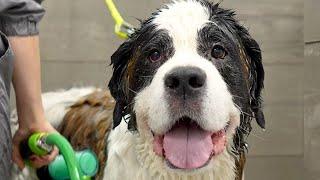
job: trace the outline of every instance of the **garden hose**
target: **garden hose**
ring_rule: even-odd
[[[48,145],[56,145],[62,155],[63,156],[67,166],[71,180],[80,180],[85,179],[83,176],[82,172],[78,169],[80,169],[79,165],[76,160],[75,153],[73,150],[73,149],[67,140],[62,136],[58,134],[54,133],[52,134],[47,134],[49,135],[45,136],[46,142]]]

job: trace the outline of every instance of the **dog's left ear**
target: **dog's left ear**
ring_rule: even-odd
[[[121,121],[125,114],[125,110],[128,104],[128,96],[125,92],[126,86],[127,86],[125,78],[126,71],[130,58],[131,58],[133,45],[131,40],[129,39],[120,46],[117,50],[111,57],[111,65],[113,65],[113,74],[110,81],[108,86],[111,94],[114,98],[116,102],[116,103],[113,114],[113,128],[117,127],[121,122]]]
[[[247,29],[239,25],[237,28],[238,28],[239,35],[243,46],[250,64],[250,71],[252,79],[252,83],[250,88],[251,100],[251,108],[254,114],[256,120],[259,126],[264,129],[265,127],[265,120],[261,105],[262,101],[261,92],[264,87],[264,67],[263,69],[261,50],[259,45],[250,35]]]

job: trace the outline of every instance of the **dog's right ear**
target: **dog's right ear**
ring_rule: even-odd
[[[125,114],[125,108],[127,107],[128,103],[128,95],[127,95],[125,90],[127,89],[126,78],[125,76],[127,69],[128,64],[132,54],[133,45],[133,41],[129,39],[120,46],[117,50],[111,57],[111,65],[113,65],[113,74],[110,81],[108,86],[110,90],[111,94],[114,98],[116,102],[116,103],[113,114],[113,128],[117,127],[121,122],[122,119]]]
[[[264,78],[265,74],[263,65],[262,60],[261,50],[259,45],[250,35],[247,29],[242,26],[238,24],[237,27],[238,33],[242,43],[244,47],[244,49],[250,61],[250,68],[252,80],[253,82],[250,88],[251,100],[251,108],[254,114],[256,120],[258,124],[261,128],[265,129],[265,119],[261,104],[262,104],[262,100],[261,93],[264,87]]]

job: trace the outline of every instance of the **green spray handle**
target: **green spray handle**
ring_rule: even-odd
[[[53,162],[49,165],[49,173],[51,165],[51,172],[55,173],[58,172],[54,169],[64,169],[60,167],[66,167],[69,173],[69,178],[72,180],[89,180],[91,175],[92,177],[98,168],[98,163],[95,157],[93,152],[85,153],[84,152],[85,156],[78,156],[79,158],[82,157],[82,160],[79,161],[76,157],[76,155],[72,147],[68,141],[64,137],[57,133],[45,134],[47,133],[35,133],[29,137],[28,142],[28,146],[32,152],[38,155],[42,156],[47,154],[51,152],[54,144],[59,150],[63,157],[62,159],[58,157],[58,160]],[[87,167],[89,165],[93,166],[97,169],[91,169],[90,173],[91,172],[90,176],[85,175],[84,171],[80,170],[85,168],[82,166],[84,165],[80,166],[81,162]],[[55,174],[52,175],[55,177],[60,177]],[[61,163],[62,160],[65,163]]]
[[[80,172],[89,178],[95,176],[98,170],[99,166],[99,164],[96,155],[90,150],[86,150],[78,152],[75,153],[77,162],[80,167]],[[70,178],[67,166],[63,156],[62,157],[61,155],[56,157],[54,161],[48,166],[48,171],[52,179],[57,180],[66,180],[70,179]]]

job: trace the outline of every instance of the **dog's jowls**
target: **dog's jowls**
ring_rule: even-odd
[[[109,86],[113,100],[108,94],[99,96],[97,91],[82,99],[75,105],[71,106],[63,120],[55,121],[61,133],[70,139],[73,146],[79,149],[87,147],[94,149],[99,156],[101,166],[99,178],[108,179],[134,179],[138,180],[161,179],[199,179],[230,180],[241,179],[245,157],[246,144],[245,139],[251,130],[251,118],[255,117],[259,125],[264,128],[264,119],[261,107],[261,99],[260,94],[263,87],[264,72],[262,66],[260,49],[256,41],[249,35],[248,31],[235,20],[233,11],[221,9],[219,5],[203,0],[188,0],[184,1],[174,1],[152,14],[150,18],[142,22],[141,26],[111,57],[114,70]],[[86,134],[76,133],[79,126]],[[113,125],[113,130],[109,130],[109,125]],[[113,117],[109,116],[113,108]]]

